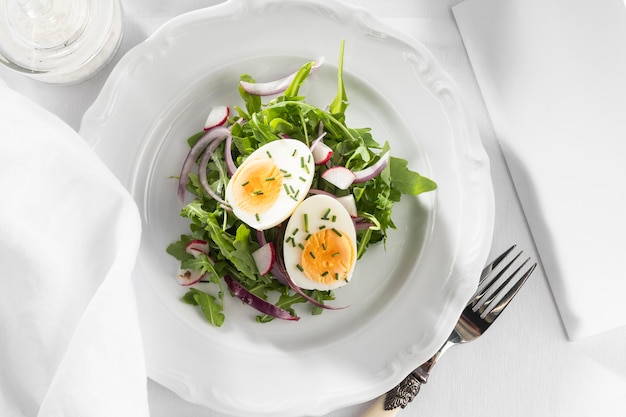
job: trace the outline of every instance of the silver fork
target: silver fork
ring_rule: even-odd
[[[513,245],[484,268],[481,274],[478,288],[466,306],[453,330],[447,340],[437,352],[427,361],[413,371],[400,383],[372,404],[361,417],[388,417],[395,416],[399,410],[405,408],[415,397],[418,393],[422,384],[427,383],[430,371],[444,352],[453,345],[469,342],[476,339],[485,332],[508,305],[535,269],[536,263],[532,264],[526,271],[519,275],[521,271],[531,258],[528,258],[509,275],[505,277],[505,274],[523,253],[518,253],[496,273],[497,267],[504,262],[514,250],[517,245]]]

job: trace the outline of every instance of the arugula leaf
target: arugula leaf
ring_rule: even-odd
[[[193,239],[187,235],[181,235],[179,240],[168,245],[166,252],[181,262],[186,261],[194,257],[190,254],[186,250],[186,245]]]
[[[289,86],[283,94],[287,98],[297,97],[299,89],[304,82],[307,78],[310,73],[312,66],[316,63],[312,62],[308,62],[297,71],[296,75]]]
[[[422,176],[418,173],[410,170],[407,168],[408,162],[404,159],[394,157],[390,157],[389,164],[392,184],[394,188],[404,194],[413,195],[417,195],[426,192],[435,190],[437,188],[437,184],[429,178]]]
[[[223,313],[223,304],[218,303],[215,297],[212,295],[194,288],[190,288],[190,290],[183,296],[182,300],[187,304],[199,306],[205,317],[210,323],[217,327],[221,327],[225,320],[225,316]]]
[[[337,77],[338,79],[338,89],[336,97],[330,105],[330,112],[337,117],[343,120],[343,116],[349,104],[345,88],[343,77],[343,60],[344,52],[345,40],[342,40],[340,46],[339,60]]]
[[[245,104],[246,109],[249,114],[253,114],[261,110],[262,104],[262,100],[260,96],[253,95],[244,90],[242,86],[238,84],[238,89],[239,93]],[[247,74],[242,74],[239,81],[255,82],[254,78]]]

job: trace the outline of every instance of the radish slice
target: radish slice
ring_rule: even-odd
[[[339,202],[345,207],[349,214],[352,218],[356,218],[358,213],[358,212],[355,199],[352,193],[348,195],[340,197],[336,197],[336,200]]]
[[[324,164],[330,160],[332,156],[333,152],[331,148],[322,142],[320,141],[310,148],[312,148],[312,153],[315,165],[320,165]]]
[[[178,192],[178,196],[181,202],[184,203],[186,189],[189,179],[189,174],[196,160],[200,154],[210,143],[219,138],[225,138],[231,136],[231,132],[227,127],[219,126],[208,131],[203,135],[189,151],[182,166],[179,179]]]
[[[197,271],[186,269],[179,269],[177,276],[177,280],[180,285],[185,286],[190,286],[195,284],[201,281],[204,276],[204,274],[199,271]]]
[[[289,86],[299,71],[296,71],[287,76],[276,80],[265,82],[259,82],[251,83],[253,82],[240,81],[241,87],[249,94],[260,96],[266,96],[279,94],[285,91]],[[319,59],[311,68],[310,73],[313,73],[322,63],[323,59]]]
[[[355,174],[350,170],[344,167],[340,166],[336,166],[330,168],[322,173],[321,177],[333,185],[343,190],[347,189],[355,180]]]
[[[368,181],[374,178],[388,165],[389,157],[389,152],[385,152],[377,162],[370,166],[360,171],[353,172],[355,176],[354,183],[360,183]]]
[[[218,126],[222,126],[227,120],[230,113],[229,107],[221,105],[223,106],[216,106],[212,108],[205,122],[204,129],[206,131]]]
[[[273,242],[268,242],[255,251],[251,254],[255,262],[260,275],[265,275],[270,272],[274,264],[275,260],[275,250]]]
[[[261,312],[278,319],[298,321],[301,318],[292,316],[289,312],[277,306],[266,301],[252,293],[244,287],[232,277],[230,275],[226,275],[224,279],[230,290],[233,294],[246,304],[247,304]]]
[[[187,244],[185,248],[187,253],[196,256],[202,253],[208,254],[209,250],[209,246],[207,241],[199,239],[194,239]]]

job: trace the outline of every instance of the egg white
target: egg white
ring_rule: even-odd
[[[225,198],[236,216],[245,223],[256,230],[264,230],[274,227],[287,219],[306,196],[310,188],[313,179],[315,167],[312,154],[308,146],[299,140],[293,139],[280,139],[264,145],[249,155],[233,175],[234,178],[238,172],[243,172],[251,161],[262,159],[270,159],[282,172],[282,185],[277,199],[270,209],[263,212],[253,213],[243,209],[233,190],[234,180],[228,183],[225,193]]]
[[[330,290],[344,286],[349,282],[352,276],[356,262],[356,233],[353,222],[346,208],[333,197],[325,195],[313,195],[302,202],[293,213],[286,227],[283,242],[283,257],[288,275],[298,287],[305,289]],[[352,244],[352,263],[347,276],[327,284],[311,280],[298,266],[301,261],[304,246],[307,236],[324,228],[334,229],[347,236]]]

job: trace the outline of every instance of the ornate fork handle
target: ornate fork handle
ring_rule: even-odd
[[[386,393],[384,401],[384,410],[391,410],[399,408],[404,409],[418,394],[422,385],[427,383],[431,370],[441,355],[448,347],[447,343],[427,361],[413,371],[401,382]]]

